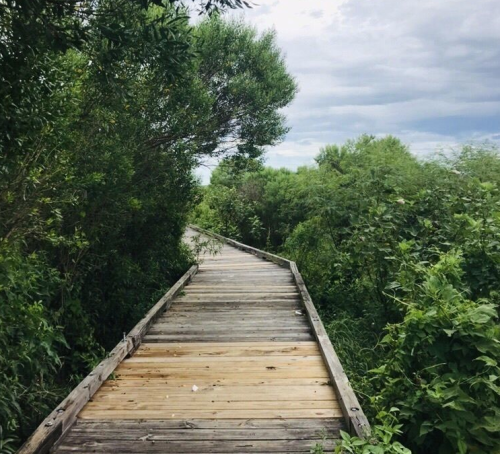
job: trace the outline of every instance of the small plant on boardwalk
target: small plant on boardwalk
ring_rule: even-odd
[[[373,426],[373,430],[370,436],[364,439],[350,435],[346,432],[340,431],[341,438],[332,452],[336,454],[411,454],[411,451],[394,439],[402,433],[401,430],[402,425],[398,424],[396,414],[400,411],[396,408],[391,408],[389,412],[384,411],[378,412],[376,419],[381,422]],[[325,437],[322,442],[316,443],[311,450],[311,454],[328,454],[324,446],[326,439]]]
[[[381,422],[373,426],[371,435],[365,439],[352,436],[342,430],[340,443],[335,448],[335,454],[411,454],[411,451],[394,439],[402,433],[401,429],[403,425],[399,424],[396,415],[399,410],[396,408],[391,408],[388,412],[382,411],[377,414],[376,419]]]
[[[203,262],[203,256],[208,255],[214,256],[219,253],[222,249],[222,243],[216,239],[204,236],[198,234],[191,237],[191,248],[196,257],[196,260],[199,264]]]

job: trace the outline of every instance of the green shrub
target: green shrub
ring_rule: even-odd
[[[401,408],[398,416],[401,426],[391,439],[401,442],[417,453],[498,453],[498,424],[500,408],[498,397],[498,371],[500,334],[497,327],[500,297],[500,156],[497,148],[487,145],[479,147],[465,146],[455,154],[426,161],[418,160],[398,139],[364,136],[340,146],[328,146],[321,150],[315,167],[299,168],[296,173],[285,169],[236,167],[225,161],[217,170],[202,200],[204,227],[221,230],[221,220],[226,219],[230,228],[225,232],[258,247],[268,248],[296,261],[354,388],[370,420],[377,421],[378,409]],[[243,208],[229,213],[222,200]],[[259,236],[249,233],[252,225],[258,226]],[[219,191],[232,195],[226,198],[218,198]]]
[[[500,327],[498,323],[498,307],[487,299],[471,300],[467,298],[468,290],[463,281],[464,272],[462,268],[464,260],[460,253],[452,251],[441,255],[437,263],[431,266],[419,263],[405,262],[404,283],[400,304],[404,306],[405,315],[401,322],[387,326],[388,333],[382,341],[388,352],[385,363],[376,370],[379,382],[380,400],[384,405],[397,404],[401,409],[400,418],[408,446],[427,452],[432,449],[441,454],[449,454],[473,452],[483,454],[500,452]]]

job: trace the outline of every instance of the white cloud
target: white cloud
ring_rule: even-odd
[[[416,154],[427,154],[437,147],[457,145],[460,141],[489,139],[500,143],[500,0],[405,0],[260,0],[260,5],[244,12],[244,18],[261,30],[276,28],[279,44],[285,53],[290,71],[297,79],[301,89],[294,103],[284,111],[292,129],[284,143],[268,151],[268,165],[293,167],[310,162],[321,146],[327,143],[342,142],[363,133],[396,135],[409,144]]]

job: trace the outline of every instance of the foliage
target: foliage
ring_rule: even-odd
[[[204,189],[200,204],[192,211],[192,222],[284,255],[297,262],[355,390],[370,418],[376,420],[376,408],[401,408],[398,418],[401,428],[392,437],[417,453],[499,452],[500,446],[495,425],[499,415],[498,370],[500,334],[498,330],[500,253],[500,154],[493,146],[465,146],[458,152],[420,161],[396,138],[363,136],[342,146],[330,145],[319,151],[316,166],[300,168],[296,171],[264,168],[255,161],[239,167],[230,161],[223,161],[213,174],[210,186]]]
[[[376,419],[379,423],[374,425],[372,429],[372,433],[370,437],[363,439],[357,437],[351,436],[345,432],[341,431],[341,438],[340,442],[335,449],[335,454],[411,454],[411,451],[403,446],[400,442],[393,440],[397,435],[401,434],[401,430],[402,424],[398,424],[396,414],[400,410],[393,406],[389,411],[381,411],[376,415]]]
[[[388,333],[382,341],[388,351],[387,360],[376,371],[381,391],[379,399],[385,403],[396,401],[401,408],[401,421],[405,424],[408,438],[422,450],[429,450],[439,446],[438,453],[491,453],[500,448],[500,383],[500,327],[498,323],[498,307],[485,298],[472,301],[465,296],[470,293],[463,281],[463,257],[457,252],[442,253],[436,263],[431,266],[413,262],[410,251],[406,249],[404,261],[400,303],[405,305],[405,314],[402,322],[387,326]]]
[[[142,317],[149,307],[185,271],[194,258],[181,241],[198,183],[192,172],[205,156],[231,155],[234,160],[260,156],[264,146],[278,142],[286,130],[283,116],[277,111],[290,102],[296,90],[271,32],[260,35],[241,22],[225,21],[216,13],[193,26],[189,22],[188,11],[180,1],[145,1],[53,2],[37,0],[28,2],[5,1],[0,7],[0,92],[3,100],[0,109],[0,276],[0,447],[0,453],[14,450],[67,391],[110,348]],[[240,0],[200,1],[200,9],[212,13],[222,8],[246,5]]]
[[[45,305],[53,290],[60,285],[60,278],[47,264],[39,254],[33,253],[23,258],[20,253],[2,245],[0,249],[0,289],[3,297],[0,306],[0,398],[0,452],[15,452],[16,438],[15,434],[20,424],[19,415],[24,413],[28,424],[39,420],[58,397],[59,389],[51,378],[60,368],[62,362],[57,351],[65,350],[67,346],[59,326],[51,324]]]
[[[340,440],[337,441],[333,452],[336,454],[411,454],[410,450],[406,448],[399,442],[395,440],[395,437],[401,434],[401,430],[402,424],[398,424],[396,415],[400,410],[393,406],[389,411],[379,411],[375,417],[377,424],[373,425],[370,436],[363,438],[352,436],[341,430],[340,433]],[[326,438],[324,436],[322,442],[316,443],[311,450],[311,454],[326,454],[325,445]]]

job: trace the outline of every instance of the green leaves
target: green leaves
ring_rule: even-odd
[[[393,353],[392,360],[374,372],[386,386],[381,388],[381,396],[387,404],[397,398],[402,410],[401,419],[410,440],[414,439],[416,447],[423,450],[439,445],[442,453],[468,452],[474,447],[475,452],[487,453],[491,447],[500,445],[500,439],[476,425],[481,419],[494,417],[500,405],[499,389],[489,383],[500,371],[496,358],[500,358],[498,318],[496,308],[490,303],[470,301],[454,287],[462,284],[457,280],[464,258],[459,254],[450,252],[442,255],[437,263],[429,267],[414,267],[422,282],[406,298],[416,303],[408,305],[403,321],[390,331]],[[411,381],[393,380],[401,375],[415,378]],[[423,317],[419,306],[425,310]],[[476,341],[482,339],[480,347]],[[417,433],[415,425],[420,427]]]
[[[341,441],[336,447],[335,454],[345,454],[349,453],[356,454],[411,454],[411,451],[405,447],[394,438],[401,433],[401,425],[397,424],[397,419],[395,415],[399,412],[398,408],[392,407],[389,412],[379,412],[376,419],[381,423],[374,425],[372,435],[364,440],[357,437],[353,437],[341,430]]]
[[[228,227],[227,233],[262,248],[278,251],[297,262],[350,380],[371,420],[380,422],[374,409],[398,407],[399,432],[392,435],[391,452],[397,452],[397,439],[417,453],[456,454],[462,452],[490,454],[499,450],[500,440],[496,422],[500,413],[500,329],[498,324],[500,257],[500,156],[497,149],[465,147],[455,156],[430,162],[417,161],[397,139],[364,136],[340,146],[327,146],[319,152],[317,167],[301,168],[296,172],[272,169],[250,169],[238,174],[230,172],[225,162],[218,168],[196,214],[206,227],[220,229]],[[374,445],[343,437],[341,452],[380,452],[380,444],[387,434],[381,429]]]
[[[480,324],[485,324],[498,317],[497,312],[492,305],[482,305],[469,311],[468,315],[473,323]]]

